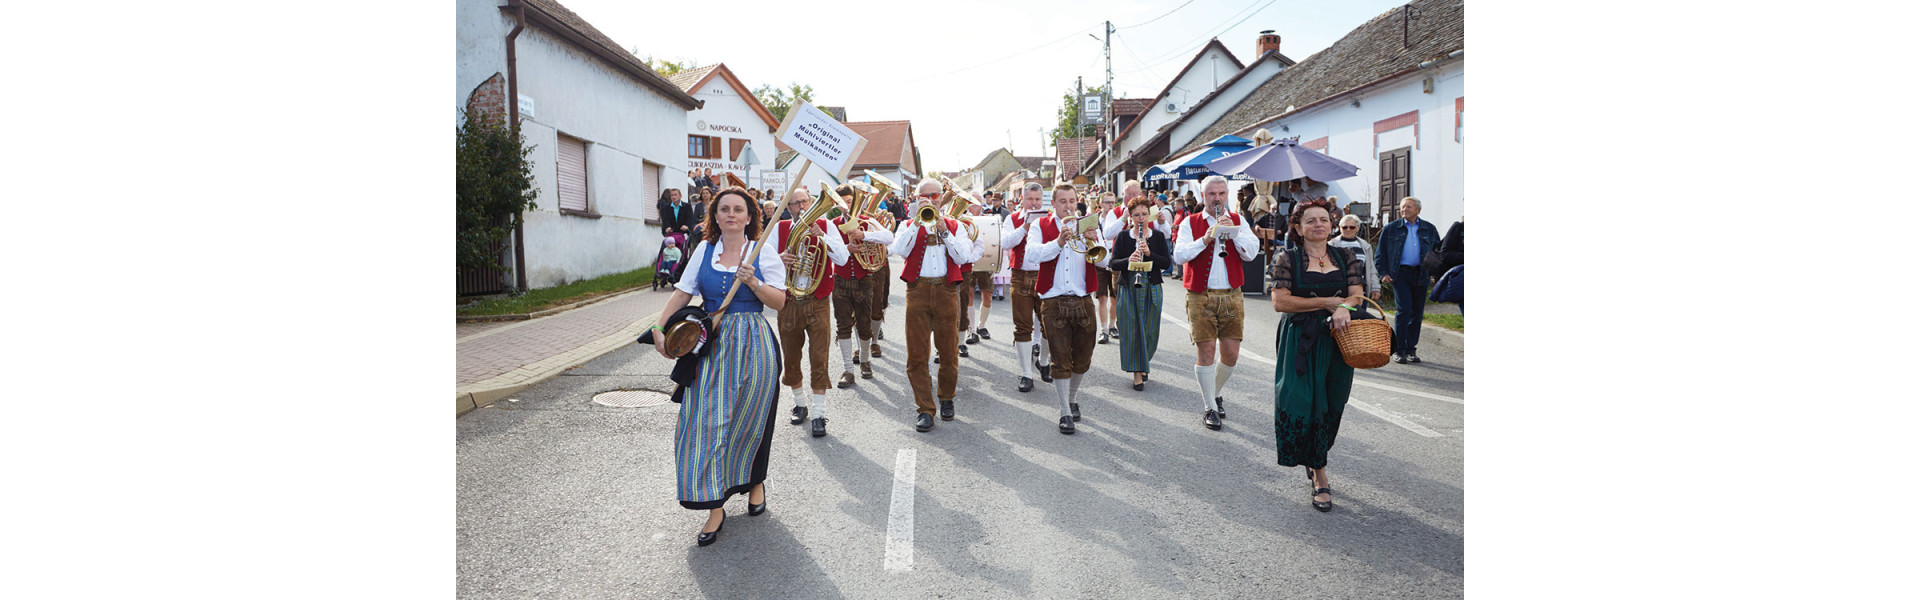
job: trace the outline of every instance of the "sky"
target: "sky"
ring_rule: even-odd
[[[1044,133],[1055,127],[1062,97],[1081,76],[1089,89],[1105,80],[1101,34],[1104,20],[1114,24],[1112,65],[1116,98],[1153,98],[1209,39],[1216,37],[1243,62],[1250,59],[1259,31],[1273,28],[1282,38],[1281,53],[1297,61],[1325,48],[1356,27],[1404,2],[1388,0],[1228,0],[1080,2],[1041,0],[936,3],[860,1],[825,4],[747,1],[705,4],[723,9],[678,13],[663,19],[660,5],[622,0],[564,0],[563,4],[627,49],[637,47],[640,55],[706,65],[722,61],[747,85],[802,83],[813,87],[816,106],[845,106],[850,121],[910,120],[925,169],[941,171],[968,169],[997,148],[1008,147],[1018,156],[1053,155]]]

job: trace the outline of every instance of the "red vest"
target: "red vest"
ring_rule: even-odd
[[[843,238],[849,249],[849,258],[845,265],[836,265],[833,269],[833,273],[838,276],[854,279],[864,279],[873,273],[866,270],[859,265],[858,261],[851,256],[855,242]],[[879,220],[870,215],[860,217],[864,221],[879,224]],[[847,222],[845,215],[832,220],[836,226]]]
[[[903,281],[909,283],[915,282],[920,276],[922,260],[926,250],[926,234],[924,230],[916,233],[913,249],[906,258],[904,267],[898,277]],[[940,254],[947,264],[947,283],[952,284],[960,282],[964,274],[961,268],[943,248]],[[944,223],[948,230],[950,235],[958,235],[958,221],[948,218],[943,218]]]
[[[1036,295],[1051,291],[1054,285],[1054,278],[1055,268],[1060,259],[1067,254],[1064,250],[1053,259],[1041,263],[1035,289]],[[1053,217],[1049,216],[1041,219],[1036,226],[1042,231],[1042,243],[1051,242],[1059,236],[1060,231]],[[1090,294],[1096,290],[1095,265],[1088,264],[1084,273],[1084,289]]]
[[[1189,292],[1202,293],[1207,292],[1211,266],[1216,253],[1215,242],[1209,241],[1206,247],[1201,253],[1185,263],[1183,271],[1183,285]],[[1240,289],[1243,285],[1244,274],[1241,265],[1242,259],[1236,245],[1230,242],[1225,244],[1227,255],[1224,263],[1228,266],[1228,280],[1232,289]],[[1207,232],[1208,224],[1202,211],[1187,216],[1186,224],[1195,239],[1199,239]],[[1228,225],[1241,225],[1240,215],[1228,212]]]
[[[833,269],[829,268],[811,296],[818,299],[829,298],[835,284],[832,275]],[[782,220],[778,226],[778,242],[776,247],[783,251],[787,248],[790,242],[789,235],[793,220]],[[827,247],[823,240],[816,238],[808,241],[810,245],[817,246],[820,250],[822,260],[830,260],[827,256]],[[827,232],[825,224],[816,222],[815,229],[823,234]],[[792,296],[791,291],[787,295]]]
[[[1021,236],[1019,241],[1014,242],[1010,250],[1012,261],[1011,268],[1017,270],[1024,270],[1024,252],[1025,248],[1024,243],[1025,236]],[[1011,214],[1011,224],[1014,229],[1020,229],[1024,224],[1025,210],[1019,210]]]

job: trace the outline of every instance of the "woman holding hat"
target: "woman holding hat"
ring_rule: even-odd
[[[730,187],[714,198],[704,220],[705,237],[688,257],[689,263],[653,330],[662,336],[669,319],[697,295],[715,323],[694,383],[687,391],[675,431],[676,494],[683,508],[708,511],[708,519],[697,540],[701,547],[716,541],[724,520],[723,504],[733,495],[747,492],[750,517],[764,513],[766,504],[764,486],[779,389],[780,363],[778,341],[762,314],[763,307],[781,308],[786,302],[785,267],[774,244],[760,244],[752,257],[748,254],[763,227],[761,209],[745,189]],[[726,298],[737,280],[739,286],[730,300]],[[667,344],[654,344],[667,357]]]

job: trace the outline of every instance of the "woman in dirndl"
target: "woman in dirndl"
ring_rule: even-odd
[[[1275,389],[1275,425],[1279,465],[1305,467],[1313,488],[1312,506],[1323,513],[1332,509],[1332,494],[1326,472],[1328,453],[1335,440],[1353,382],[1354,369],[1345,362],[1332,337],[1334,331],[1344,332],[1351,319],[1349,312],[1362,301],[1365,268],[1361,261],[1345,250],[1328,244],[1332,229],[1329,205],[1323,198],[1297,203],[1291,217],[1300,234],[1300,246],[1286,249],[1277,256],[1271,297],[1274,310],[1290,314],[1283,320],[1277,335],[1278,355]]]
[[[1144,198],[1136,198],[1127,204],[1128,226],[1116,236],[1108,267],[1115,276],[1115,287],[1119,300],[1118,321],[1122,368],[1133,375],[1133,389],[1142,390],[1150,372],[1150,362],[1157,349],[1163,301],[1162,288],[1162,273],[1172,266],[1170,243],[1166,235],[1152,226],[1157,217],[1152,202]]]
[[[761,209],[743,188],[733,187],[719,193],[705,212],[705,237],[687,258],[689,263],[654,328],[662,336],[668,319],[697,295],[715,323],[694,384],[686,390],[675,432],[676,491],[680,504],[687,509],[708,511],[708,519],[696,541],[703,547],[716,541],[724,521],[723,504],[733,495],[747,492],[750,517],[764,513],[766,505],[764,485],[779,391],[780,357],[775,331],[761,315],[764,306],[779,309],[786,301],[785,268],[773,244],[760,244],[755,261],[746,256],[762,225]],[[721,313],[724,300],[737,279],[740,287]],[[667,344],[655,344],[664,357]]]

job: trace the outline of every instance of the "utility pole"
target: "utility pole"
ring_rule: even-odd
[[[1110,170],[1116,150],[1113,146],[1114,140],[1114,127],[1111,125],[1118,122],[1113,113],[1112,106],[1112,96],[1113,74],[1111,66],[1111,38],[1115,30],[1110,21],[1105,21],[1105,28],[1106,36],[1105,43],[1106,79],[1102,97],[1103,105],[1102,119],[1106,122],[1105,133],[1107,152],[1106,167]]]
[[[1076,104],[1076,108],[1074,112],[1077,118],[1070,124],[1070,131],[1075,134],[1067,137],[1080,137],[1083,125],[1084,115],[1080,114],[1084,111],[1084,101],[1083,78],[1076,75],[1076,88],[1074,101]]]

